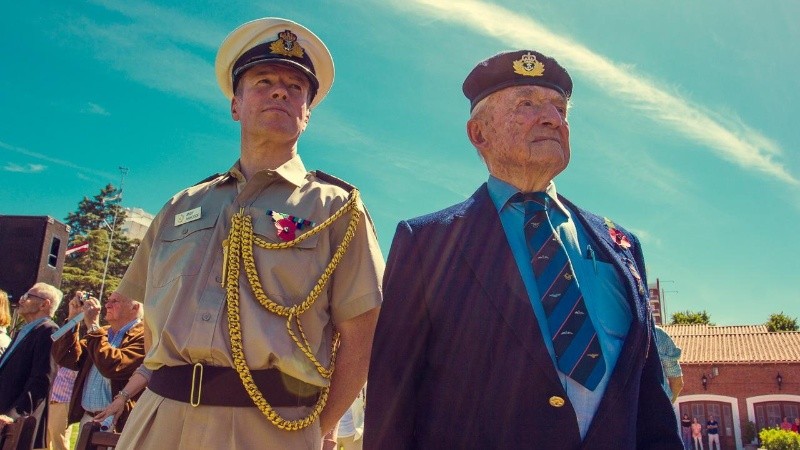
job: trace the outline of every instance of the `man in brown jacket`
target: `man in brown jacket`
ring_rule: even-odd
[[[116,292],[111,294],[105,304],[106,308],[105,319],[109,325],[103,327],[99,326],[100,302],[92,297],[82,302],[83,293],[78,290],[69,304],[69,317],[71,319],[83,311],[84,317],[72,334],[68,333],[53,343],[52,354],[57,364],[78,371],[69,406],[69,423],[81,421],[81,425],[93,419],[95,414],[103,410],[116,396],[122,396],[128,401],[125,410],[117,422],[117,428],[121,430],[130,411],[136,401],[123,389],[128,380],[144,359],[144,328],[142,323],[143,307],[141,303],[131,300]],[[83,326],[88,331],[83,339],[79,339],[79,330]]]

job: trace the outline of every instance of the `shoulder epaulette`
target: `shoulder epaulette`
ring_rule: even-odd
[[[318,179],[326,182],[340,187],[344,189],[348,192],[350,192],[356,188],[352,185],[334,176],[319,170],[313,172]]]
[[[210,181],[223,175],[225,174],[223,173],[215,173],[217,174],[213,174],[206,178],[194,184],[193,186],[196,186]]]

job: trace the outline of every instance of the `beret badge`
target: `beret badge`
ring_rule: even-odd
[[[522,55],[520,59],[513,61],[514,72],[520,75],[527,76],[536,77],[544,75],[545,68],[543,63],[537,60],[536,56],[530,53]]]
[[[270,43],[270,49],[271,53],[286,56],[301,58],[303,57],[304,51],[302,47],[297,43],[297,36],[289,30],[286,30],[278,34],[278,39]]]

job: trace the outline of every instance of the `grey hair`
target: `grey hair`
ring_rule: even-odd
[[[35,288],[42,291],[47,297],[50,302],[49,316],[52,317],[54,316],[63,298],[63,292],[57,288],[49,284],[43,282],[35,283],[31,289]]]

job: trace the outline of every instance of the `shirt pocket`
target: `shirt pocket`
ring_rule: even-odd
[[[257,270],[262,284],[270,297],[283,305],[296,304],[304,300],[321,276],[330,260],[333,251],[327,245],[329,241],[326,237],[330,231],[329,227],[287,248],[272,248],[264,249],[254,244],[253,252]],[[269,244],[282,244],[289,241],[279,237],[277,228],[271,217],[263,213],[253,215],[253,223],[254,237],[262,239]],[[311,228],[304,228],[295,232],[295,238],[310,232]]]
[[[286,235],[280,236],[279,231],[275,223],[269,215],[268,217],[264,211],[253,216],[253,232],[256,237],[259,237],[271,244],[281,244],[289,241],[295,238],[305,235],[310,232],[313,228],[309,226],[301,229],[295,230],[293,236]],[[289,248],[296,249],[311,250],[316,248],[320,237],[320,233],[316,233],[295,244]],[[321,231],[321,233],[327,233],[328,229]]]
[[[598,314],[602,319],[600,322],[602,327],[607,334],[619,339],[624,340],[628,332],[632,318],[632,314],[626,298],[625,292],[614,265],[604,262],[596,261],[595,293],[602,299],[601,307],[602,313]]]
[[[153,269],[151,272],[154,276],[153,283],[155,287],[164,287],[180,277],[197,275],[204,260],[209,251],[210,240],[214,230],[218,216],[210,216],[177,226],[168,228],[163,231],[160,238]],[[217,251],[222,252],[221,247]]]

